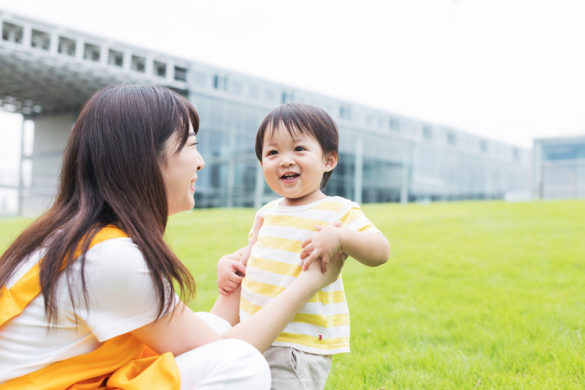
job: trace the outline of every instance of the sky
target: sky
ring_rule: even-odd
[[[252,75],[423,120],[452,127],[485,137],[529,148],[534,138],[585,134],[585,1],[579,0],[292,0],[165,0],[83,0],[0,0],[1,10],[186,58],[217,65]],[[7,126],[1,115],[0,127]]]

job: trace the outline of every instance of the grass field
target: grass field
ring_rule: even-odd
[[[560,202],[505,203],[499,202],[439,203],[427,205],[364,205],[363,210],[391,241],[391,259],[386,265],[372,270],[349,259],[343,273],[350,308],[352,332],[351,353],[335,357],[326,389],[580,389],[585,387],[585,201],[565,201]],[[215,263],[220,256],[245,245],[254,211],[249,209],[230,210],[198,210],[172,217],[169,224],[168,241],[197,278],[198,288],[196,302],[190,306],[196,310],[208,310],[217,296]],[[4,248],[29,221],[16,219],[0,221],[0,248]]]

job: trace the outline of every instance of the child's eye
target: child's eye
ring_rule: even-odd
[[[303,151],[306,150],[305,148],[301,146],[296,146],[298,147],[295,147],[294,151],[297,152]]]
[[[279,153],[275,150],[272,150],[268,152],[267,155],[268,156],[275,155]]]

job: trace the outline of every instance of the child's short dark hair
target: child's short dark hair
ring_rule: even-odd
[[[264,138],[267,131],[271,132],[279,126],[284,126],[292,137],[296,133],[308,134],[313,136],[319,143],[325,156],[332,152],[338,154],[339,137],[336,123],[324,110],[318,107],[306,104],[298,103],[286,103],[272,110],[264,119],[260,125],[257,133],[255,147],[257,158],[262,162],[262,153]],[[333,171],[324,172],[320,186],[321,190],[325,188]]]

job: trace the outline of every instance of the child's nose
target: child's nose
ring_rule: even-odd
[[[285,156],[281,159],[280,165],[284,167],[288,167],[295,164],[294,159],[289,158]]]

